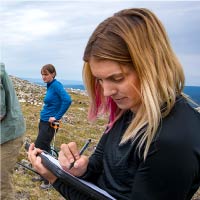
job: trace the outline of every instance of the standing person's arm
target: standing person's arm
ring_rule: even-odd
[[[1,144],[14,139],[24,134],[26,127],[22,111],[18,99],[13,83],[11,79],[7,73],[4,66],[0,63],[1,85],[1,113]]]
[[[6,100],[5,91],[3,83],[3,75],[4,73],[2,69],[1,68],[0,81],[0,93],[1,97],[0,102],[0,120],[2,121],[6,114]]]
[[[60,83],[56,84],[56,86],[55,91],[61,100],[60,103],[60,108],[54,117],[55,117],[56,121],[57,120],[61,119],[64,114],[68,109],[70,106],[72,102],[71,98],[70,96],[64,88],[62,84]]]

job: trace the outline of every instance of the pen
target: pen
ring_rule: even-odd
[[[79,155],[82,155],[89,145],[91,141],[91,139],[88,139],[87,141],[81,149],[79,153]],[[75,161],[71,163],[69,169],[70,170],[74,165]]]

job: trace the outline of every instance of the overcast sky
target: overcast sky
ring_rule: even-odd
[[[0,0],[0,62],[4,62],[8,73],[13,76],[31,78],[41,78],[40,69],[44,64],[51,63],[56,66],[57,72],[57,79],[74,80],[82,80],[82,67],[83,63],[82,58],[84,49],[89,38],[93,31],[99,23],[116,12],[125,8],[138,7],[143,7],[151,9],[159,18],[163,23],[168,33],[172,45],[183,66],[186,77],[186,85],[196,85],[200,86],[200,2],[198,1],[145,1],[106,0],[92,1],[78,1],[74,0],[70,1],[65,0],[59,1],[23,1],[17,0],[13,1],[5,0]]]

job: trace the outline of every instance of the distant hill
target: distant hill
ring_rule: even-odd
[[[196,103],[200,104],[200,86],[185,86],[184,91],[184,93],[190,96]],[[72,80],[68,80],[60,79],[62,80],[58,80],[64,85],[65,88],[69,88],[76,89],[85,90],[85,88],[82,81]],[[40,77],[40,79],[32,78],[23,78],[21,79],[26,80],[32,83],[33,83],[37,84],[41,86],[45,86],[46,85]]]
[[[73,80],[69,80],[59,79],[60,82],[64,85],[83,85],[83,82],[81,81]],[[39,85],[44,84],[42,79],[40,77],[39,79],[35,78],[22,78],[20,79],[26,80],[33,83],[38,83],[41,84]]]
[[[66,89],[68,88],[70,89],[74,89],[85,90],[85,88],[82,81],[73,80],[69,80],[59,79],[59,81],[63,84]],[[40,77],[40,79],[34,78],[22,78],[20,79],[26,80],[30,82],[41,86],[45,86],[46,85]]]

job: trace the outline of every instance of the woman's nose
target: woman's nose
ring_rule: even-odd
[[[104,82],[102,85],[103,89],[103,93],[105,97],[107,97],[111,96],[115,94],[117,90],[114,88],[112,84],[106,83]]]

